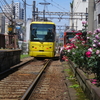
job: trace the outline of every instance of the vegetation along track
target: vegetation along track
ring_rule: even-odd
[[[23,66],[17,70],[13,72],[4,78],[3,77],[0,81],[0,100],[25,100],[28,94],[32,87],[32,85],[34,85],[37,79],[38,79],[37,76],[39,77],[40,74],[41,76],[40,71],[42,74],[43,68],[44,70],[46,66],[49,62],[49,60],[47,59],[43,60],[35,60]]]

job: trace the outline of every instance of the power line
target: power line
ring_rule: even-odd
[[[51,3],[51,5],[63,11],[65,11],[60,8]]]
[[[0,1],[3,8],[4,5],[6,5],[6,9],[4,6],[3,12],[5,9],[5,12],[9,13],[7,9],[8,8],[10,12],[10,14],[12,9],[11,8],[5,0],[3,1],[4,0]]]
[[[11,21],[12,21],[6,14],[5,12],[4,14],[2,7],[0,6],[1,9],[4,15]]]
[[[0,6],[0,8],[2,12],[10,21],[13,21],[11,20],[10,16],[11,17],[11,14],[10,14],[11,12],[10,13],[7,11],[7,9],[4,8],[3,10],[2,7]],[[11,11],[11,9],[10,6],[8,6],[7,2],[5,0],[4,1],[0,1],[2,6],[5,5],[6,2],[8,9],[10,9],[10,11]],[[8,13],[10,17],[8,17]],[[4,11],[5,10],[5,12]],[[5,13],[5,12],[7,12]]]
[[[4,0],[4,1],[9,8],[10,9],[12,9],[9,5],[6,0]]]
[[[27,6],[33,6],[29,4],[28,4],[24,1],[22,0]]]
[[[65,8],[61,6],[57,3],[52,0],[50,0],[58,6],[64,9],[65,10],[70,11]]]

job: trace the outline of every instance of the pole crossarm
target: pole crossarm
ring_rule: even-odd
[[[56,30],[63,30],[71,28],[72,26],[60,25],[55,25],[57,26]],[[73,26],[76,27],[78,26]]]
[[[47,17],[45,18],[52,19],[66,19],[64,20],[69,19],[74,19],[72,20],[76,19],[74,20],[78,19],[81,20],[86,18],[69,18],[61,17],[63,18],[59,17]],[[44,17],[39,17],[41,19]]]
[[[60,15],[65,16],[72,16],[70,15],[77,16],[86,16],[86,13],[80,12],[73,13],[67,12],[45,12],[45,15],[57,15],[62,16]],[[37,11],[39,12],[35,12],[35,14],[42,15],[43,15],[43,12],[41,11]]]

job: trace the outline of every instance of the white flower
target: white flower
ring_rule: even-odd
[[[92,48],[89,48],[88,51],[92,52]]]
[[[96,53],[97,55],[100,54],[100,50],[96,50]]]
[[[76,52],[72,52],[73,56],[75,53]]]
[[[93,44],[93,47],[96,47],[96,44]]]
[[[68,49],[68,53],[69,52],[72,50]]]
[[[75,47],[78,48],[78,46]]]
[[[90,37],[87,37],[87,39],[90,39]]]

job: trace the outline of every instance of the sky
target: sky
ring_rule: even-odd
[[[72,0],[26,0],[27,5],[26,8],[27,8],[26,11],[27,18],[32,18],[32,10],[33,8],[32,7],[33,1],[36,1],[36,8],[38,8],[38,11],[43,11],[44,9],[44,5],[39,4],[42,3],[46,2],[50,3],[50,5],[46,5],[45,7],[45,11],[50,12],[70,12],[70,2],[71,4]],[[61,25],[66,26],[64,25],[68,26],[69,24],[69,20],[67,19],[61,19],[63,20],[56,19],[52,19],[53,22],[57,25]],[[13,0],[15,2],[20,2],[21,3],[21,7],[23,7],[23,1],[26,1],[24,0]],[[11,4],[12,0],[7,0],[6,0],[8,4]],[[55,17],[60,17],[58,16],[52,16]],[[62,16],[65,17],[70,17],[68,16]],[[49,16],[50,18],[50,15]]]

